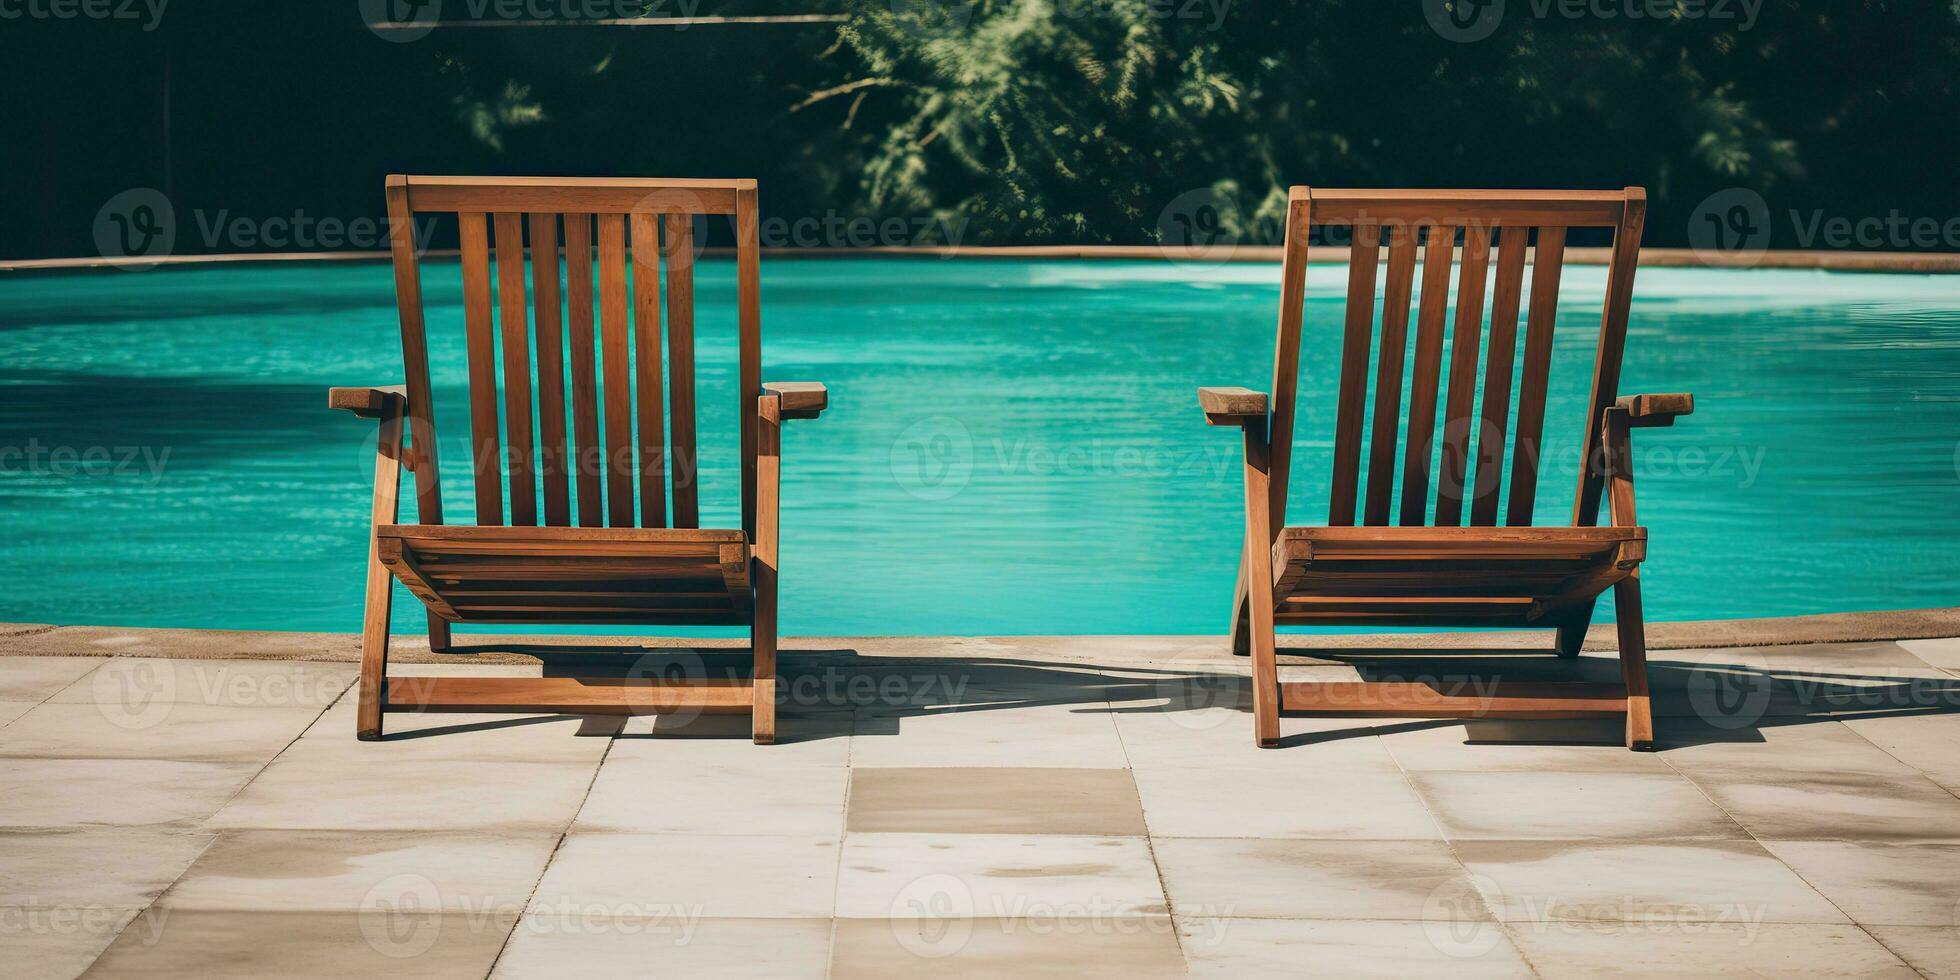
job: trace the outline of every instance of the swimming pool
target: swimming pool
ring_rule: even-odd
[[[786,429],[782,621],[787,634],[1222,633],[1242,522],[1238,440],[1204,424],[1194,402],[1199,384],[1268,385],[1278,266],[981,259],[768,259],[764,260],[765,379],[827,381],[832,411]],[[0,621],[351,631],[359,626],[373,426],[324,408],[326,386],[399,382],[401,367],[390,271],[381,263],[318,263],[0,276]],[[1694,391],[1698,411],[1676,428],[1635,434],[1642,523],[1653,529],[1646,594],[1649,618],[1678,620],[1953,605],[1960,562],[1960,277],[1649,268],[1640,272],[1622,391]],[[709,259],[700,268],[704,525],[735,520],[732,264]],[[1548,412],[1540,520],[1569,512],[1580,417],[1604,269],[1568,267]],[[1292,522],[1324,520],[1341,273],[1312,269]],[[464,375],[455,261],[431,260],[425,273],[444,436],[460,440]],[[453,480],[446,493],[451,521],[468,520],[467,482]],[[417,629],[420,604],[398,591],[397,624]]]

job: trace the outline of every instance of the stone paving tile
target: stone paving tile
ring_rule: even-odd
[[[608,765],[632,762],[662,767],[719,766],[749,769],[803,769],[813,767],[842,767],[849,764],[854,717],[851,711],[779,712],[776,744],[759,748],[752,743],[751,719],[746,715],[644,716],[626,720],[608,755]]]
[[[252,777],[259,767],[251,764],[109,759],[0,759],[0,827],[80,828],[84,827],[163,825],[191,828],[222,808]]]
[[[794,768],[664,765],[653,755],[623,761],[609,755],[574,823],[574,830],[655,833],[840,837],[843,831],[849,770],[833,767]],[[758,753],[767,753],[771,747],[749,746]]]
[[[1704,923],[1607,923],[1553,923],[1510,928],[1509,934],[1540,975],[1547,977],[1682,977],[1733,978],[1737,976],[1914,978],[1918,974],[1864,931],[1851,925]]]
[[[1801,772],[1750,768],[1709,768],[1689,772],[1696,785],[1758,839],[1791,840],[1841,839],[1870,841],[1960,843],[1960,800],[1922,775],[1885,776],[1854,772],[1840,773]]]
[[[214,839],[208,834],[144,830],[103,829],[99,830],[0,831],[0,907],[100,907],[139,910],[147,906],[173,882]]]
[[[346,980],[350,977],[443,978],[482,977],[488,973],[511,927],[513,916],[450,914],[400,909],[349,913],[152,909],[129,924],[84,976],[90,978],[207,978],[211,980],[314,980]]]
[[[945,710],[867,709],[857,712],[851,750],[853,767],[951,766],[1049,766],[1067,768],[1125,768],[1123,746],[1107,706],[1099,703],[1000,708],[985,707]]]
[[[1919,659],[1931,665],[1944,668],[1960,668],[1960,637],[1917,639],[1896,641],[1899,646]]]
[[[957,834],[852,834],[846,837],[836,892],[837,914],[840,918],[1052,918],[1105,920],[1168,913],[1148,844],[1139,838]]]
[[[1310,771],[1280,776],[1258,772],[1180,768],[1134,771],[1150,834],[1162,837],[1238,837],[1439,840],[1439,827],[1404,775],[1381,773],[1315,773]]]
[[[1103,836],[1145,836],[1145,827],[1136,787],[1129,772],[1121,769],[1057,769],[990,767],[954,768],[860,768],[852,771],[848,827],[853,832],[1006,834],[1010,833]]]
[[[303,912],[360,911],[386,907],[458,913],[520,913],[560,838],[554,833],[492,835],[418,832],[331,831],[232,831],[224,833],[190,865],[158,903],[172,909]]]
[[[90,703],[121,706],[126,713],[137,714],[156,702],[189,703],[238,707],[310,707],[318,711],[327,709],[358,678],[358,667],[354,664],[283,661],[178,660],[143,657],[117,657],[102,663],[99,667],[53,694],[49,700],[59,703]]]
[[[1949,980],[1960,977],[1960,928],[1953,926],[1930,927],[1924,926],[1870,926],[1868,930],[1874,938],[1924,976],[1936,980]]]
[[[1491,918],[1475,886],[1448,846],[1436,841],[1201,839],[1159,837],[1152,844],[1175,915],[1214,918],[1417,919],[1440,912],[1471,920]]]
[[[830,917],[836,888],[839,842],[834,836],[741,836],[580,833],[569,836],[552,860],[534,894],[529,913],[540,916],[590,914],[616,918],[674,916],[797,918]]]
[[[1500,772],[1487,773],[1432,772],[1410,775],[1450,840],[1477,839],[1739,839],[1747,836],[1742,827],[1721,812],[1692,784],[1680,776],[1643,773]]]
[[[3,728],[35,707],[40,702],[32,701],[12,701],[0,700],[0,728]]]
[[[108,659],[100,657],[17,656],[0,657],[0,700],[39,702],[52,696],[92,671]]]
[[[262,765],[286,748],[318,715],[320,709],[306,706],[253,708],[186,703],[154,702],[138,714],[125,713],[123,706],[48,702],[38,705],[0,732],[0,756],[58,758],[118,758],[253,763]]]
[[[1506,922],[1721,921],[1848,923],[1847,916],[1755,841],[1717,841],[1647,842],[1466,840],[1455,842],[1455,853],[1476,880],[1489,903]]]
[[[13,924],[0,932],[0,961],[9,980],[72,980],[81,974],[140,912],[135,909],[105,908],[67,908],[52,912],[46,909],[0,906],[0,920]]]
[[[1191,976],[1227,980],[1247,978],[1295,978],[1305,975],[1392,980],[1429,975],[1472,978],[1530,978],[1535,974],[1495,922],[1323,920],[1179,918],[1180,933]]]
[[[1314,717],[1282,717],[1280,750],[1259,748],[1255,743],[1252,714],[1234,707],[1208,706],[1169,711],[1134,703],[1114,705],[1115,720],[1130,766],[1137,769],[1180,767],[1301,772],[1397,772],[1396,762],[1366,719]]]
[[[208,822],[212,829],[435,830],[511,831],[560,830],[570,825],[598,763],[585,764],[513,762],[392,762],[383,754],[358,763],[276,760]]]
[[[843,980],[905,980],[923,975],[958,978],[1115,976],[1129,978],[1179,978],[1187,974],[1170,919],[1156,915],[1120,921],[1040,917],[1029,919],[841,919],[837,922],[830,976]]]
[[[736,919],[730,918],[563,919],[551,916],[526,916],[517,923],[491,977],[499,980],[559,980],[566,977],[704,977],[764,980],[823,980],[828,970],[833,924],[829,918]]]
[[[620,729],[621,718],[537,713],[512,714],[464,712],[386,713],[382,741],[365,743],[355,737],[357,699],[351,692],[319,717],[282,756],[282,762],[330,763],[386,760],[398,762],[475,761],[596,763],[607,751],[610,735]]]
[[[1765,847],[1860,924],[1950,926],[1960,925],[1960,846],[1857,843],[1837,841],[1764,841]]]
[[[1440,721],[1415,720],[1382,727],[1381,741],[1396,763],[1408,771],[1454,771],[1473,772],[1540,771],[1672,774],[1669,765],[1656,753],[1629,751],[1625,745],[1623,720],[1534,720]]]
[[[1737,731],[1683,724],[1660,741],[1666,763],[1685,773],[1738,768],[1798,775],[1813,773],[1855,773],[1894,778],[1912,776],[1916,771],[1837,720],[1819,719],[1796,724],[1768,725]]]
[[[1895,758],[1921,772],[1950,791],[1960,792],[1960,710],[1952,713],[1924,713],[1885,717],[1881,716],[1846,718],[1842,723],[1850,730]]]

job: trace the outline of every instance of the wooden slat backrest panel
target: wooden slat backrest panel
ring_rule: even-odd
[[[670,451],[673,497],[673,526],[677,528],[698,528],[699,522],[697,452],[696,439],[693,313],[693,247],[692,220],[684,214],[665,215],[665,259],[667,274],[667,310],[671,388]]]
[[[1435,521],[1440,527],[1461,525],[1464,490],[1470,479],[1467,451],[1471,434],[1470,415],[1475,389],[1491,231],[1488,225],[1472,224],[1465,227],[1456,304],[1457,315],[1452,342],[1442,441],[1441,463]]]
[[[1345,526],[1354,524],[1361,438],[1367,381],[1366,372],[1372,333],[1373,305],[1380,227],[1357,223],[1353,228],[1337,420],[1330,500],[1329,525]]]
[[[694,334],[696,215],[730,215],[736,229],[743,526],[753,529],[757,399],[760,388],[759,218],[754,181],[394,177],[387,184],[412,420],[419,520],[437,525],[442,515],[434,455],[432,396],[413,217],[423,213],[456,213],[460,232],[474,489],[479,524],[615,526],[667,527],[670,486],[673,527],[696,527],[700,524]],[[667,330],[663,354],[663,292]]]
[[[497,281],[504,370],[505,463],[509,476],[510,523],[515,526],[537,525],[537,494],[533,471],[534,449],[530,360],[522,215],[502,211],[495,215]]]
[[[653,214],[635,211],[630,217],[631,232],[632,294],[634,327],[633,340],[635,370],[634,391],[638,422],[637,437],[640,520],[643,527],[666,527],[665,478],[665,434],[662,373],[658,222]]]
[[[537,388],[540,443],[540,473],[544,502],[544,524],[551,526],[567,526],[571,523],[567,476],[564,340],[562,326],[557,215],[548,211],[529,214],[538,378]]]
[[[564,215],[567,308],[569,324],[573,444],[572,469],[576,486],[578,523],[582,528],[604,525],[600,473],[604,449],[599,433],[597,376],[594,351],[594,290],[592,260],[592,216],[578,212]]]
[[[1295,417],[1308,233],[1313,226],[1347,226],[1353,230],[1342,331],[1328,525],[1352,525],[1360,497],[1362,522],[1401,525],[1495,525],[1506,488],[1509,492],[1506,524],[1530,524],[1535,496],[1566,232],[1573,227],[1611,229],[1613,257],[1583,435],[1587,447],[1597,443],[1601,412],[1615,399],[1644,209],[1644,195],[1637,187],[1618,191],[1355,191],[1295,188],[1290,197],[1274,377],[1272,518],[1283,522],[1292,422]],[[1573,524],[1594,523],[1604,482],[1599,469],[1582,466]],[[1375,284],[1381,233],[1388,237],[1379,344],[1374,333]],[[1360,452],[1371,378],[1374,386],[1365,498],[1360,491]],[[1525,269],[1532,266],[1521,373],[1514,392]],[[1408,339],[1410,306],[1417,308],[1413,352]],[[1418,303],[1414,283],[1418,247],[1423,267]],[[1402,454],[1398,506],[1396,471],[1398,435]],[[1410,358],[1405,415],[1403,358]],[[1509,488],[1504,479],[1507,442],[1511,442]],[[1450,353],[1447,373],[1442,364],[1446,343]],[[1487,297],[1491,327],[1484,330]],[[1445,331],[1454,305],[1454,328]]]
[[[1399,433],[1404,362],[1407,352],[1407,331],[1417,247],[1417,229],[1403,222],[1390,227],[1390,246],[1384,293],[1383,316],[1364,522],[1369,525],[1380,526],[1388,524],[1394,482],[1396,437]]]
[[[1516,226],[1501,231],[1496,287],[1492,302],[1490,337],[1487,352],[1481,419],[1478,431],[1471,521],[1473,526],[1494,526],[1498,507],[1514,364],[1517,323],[1530,227]]]

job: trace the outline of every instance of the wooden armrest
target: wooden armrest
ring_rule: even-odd
[[[1694,407],[1693,395],[1689,393],[1665,393],[1621,396],[1613,407],[1628,414],[1629,427],[1663,427],[1672,425],[1677,417],[1692,414]]]
[[[333,387],[329,389],[329,405],[331,409],[348,411],[361,418],[377,419],[400,414],[405,410],[406,398],[404,386]]]
[[[826,385],[819,382],[773,382],[763,384],[764,390],[779,396],[783,419],[815,419],[827,408],[828,394]]]
[[[1268,394],[1241,387],[1201,387],[1198,392],[1200,406],[1206,416],[1208,424],[1241,426],[1249,419],[1264,419],[1268,410]]]

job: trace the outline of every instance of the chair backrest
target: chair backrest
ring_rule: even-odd
[[[756,183],[751,180],[611,179],[389,176],[386,186],[414,454],[419,520],[442,524],[429,362],[413,216],[452,212],[458,219],[467,353],[472,470],[477,524],[527,526],[699,527],[694,345],[694,215],[733,215],[737,263],[738,343],[744,528],[753,532],[757,401],[760,385],[759,266]],[[667,371],[663,380],[661,293],[664,264]]]
[[[1296,404],[1309,231],[1316,226],[1352,229],[1333,458],[1331,472],[1329,525],[1422,525],[1428,520],[1433,469],[1436,525],[1497,525],[1501,482],[1510,488],[1503,524],[1532,525],[1559,284],[1568,228],[1610,228],[1613,241],[1590,397],[1583,425],[1584,453],[1571,524],[1596,524],[1602,481],[1593,463],[1603,411],[1615,398],[1646,203],[1642,188],[1619,191],[1339,190],[1293,187],[1289,201],[1271,419],[1273,527],[1282,525]],[[1462,242],[1448,373],[1441,364],[1458,236]],[[1378,361],[1371,372],[1377,271],[1387,238]],[[1400,423],[1411,305],[1417,310],[1405,431]],[[1526,321],[1514,419],[1511,396],[1521,305]],[[1493,250],[1497,268],[1487,338],[1483,336],[1484,302]],[[1513,436],[1509,480],[1502,481],[1507,431]],[[1419,302],[1412,298],[1418,249],[1423,255]],[[1528,297],[1524,281],[1528,248],[1535,248]],[[1481,405],[1477,405],[1479,353],[1485,353]],[[1398,459],[1402,468],[1399,498],[1394,489]],[[1373,376],[1372,425],[1366,425]]]

